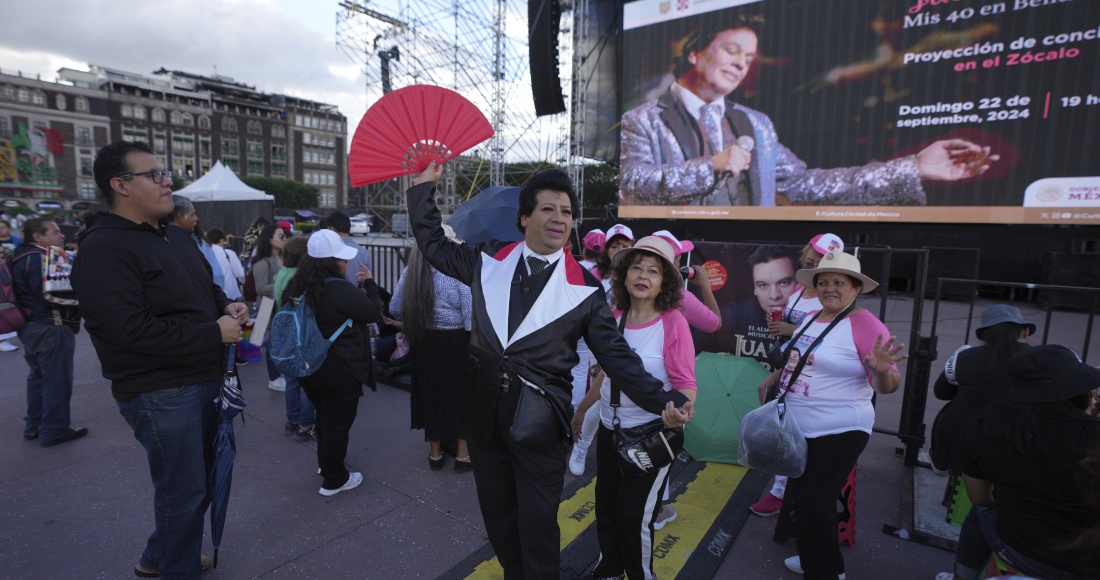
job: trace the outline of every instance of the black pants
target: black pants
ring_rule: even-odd
[[[843,433],[807,439],[808,453],[806,470],[801,477],[789,479],[784,499],[784,510],[793,510],[797,535],[797,546],[805,580],[836,580],[837,576],[845,570],[837,533],[838,522],[837,499],[851,472],[869,439],[869,435],[862,431],[849,431]]]
[[[323,480],[322,487],[326,489],[338,489],[348,481],[350,474],[344,465],[349,439],[349,433],[357,414],[360,397],[349,397],[342,393],[347,391],[332,383],[334,381],[350,381],[358,384],[359,382],[337,365],[327,362],[314,375],[300,379],[303,388],[317,411],[315,425],[318,453],[318,462]]]
[[[613,440],[613,432],[601,424],[596,435],[597,455],[597,474],[595,494],[597,535],[600,548],[600,559],[593,573],[593,577],[615,577],[625,572],[629,580],[649,580],[655,577],[652,571],[653,523],[661,508],[661,500],[670,465],[651,474],[630,478],[622,477]]]
[[[482,445],[468,442],[480,507],[490,542],[503,569],[505,580],[558,580],[560,576],[560,530],[556,519],[563,488],[568,450],[563,440],[559,449],[549,453],[536,451],[518,444],[510,433],[518,397],[518,389],[514,388],[507,393],[502,393],[497,403],[496,428],[490,443]]]

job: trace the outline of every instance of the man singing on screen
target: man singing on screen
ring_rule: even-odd
[[[924,205],[927,200],[921,185],[922,180],[956,181],[983,173],[998,156],[989,154],[989,149],[958,139],[938,141],[915,155],[858,167],[830,169],[808,169],[805,163],[779,142],[774,126],[767,115],[737,103],[730,97],[748,73],[757,51],[761,18],[739,15],[733,18],[718,18],[691,33],[676,61],[676,82],[660,97],[624,113],[622,121],[620,198],[625,205],[671,205],[768,206],[792,204],[851,205]]]

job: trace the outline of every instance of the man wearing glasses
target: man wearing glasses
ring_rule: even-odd
[[[219,393],[223,371],[224,344],[239,342],[248,314],[247,306],[229,300],[214,282],[212,270],[192,239],[179,227],[169,227],[165,218],[173,211],[171,172],[165,170],[145,142],[118,141],[103,148],[96,157],[93,168],[96,182],[111,210],[100,214],[97,223],[80,237],[80,249],[74,262],[72,282],[86,320],[86,326],[121,413],[147,453],[153,486],[156,528],[150,536],[133,572],[140,577],[191,578],[210,566],[210,559],[200,555],[203,536],[203,516],[209,504],[208,483],[217,418],[214,400]]]

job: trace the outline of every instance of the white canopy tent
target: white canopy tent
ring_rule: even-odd
[[[274,197],[260,190],[251,187],[242,182],[232,170],[222,164],[219,159],[206,174],[199,179],[174,193],[187,198],[194,202],[253,201],[273,201]]]

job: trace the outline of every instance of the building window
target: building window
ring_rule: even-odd
[[[182,125],[189,127],[194,127],[194,119],[192,114],[185,112],[180,113],[180,120]]]
[[[80,160],[80,172],[81,176],[92,177],[94,176],[93,169],[93,159],[85,157],[81,157]]]
[[[211,155],[211,143],[208,139],[204,139],[200,141],[200,156],[208,159]]]
[[[283,162],[272,162],[271,167],[271,171],[273,176],[286,176],[287,172],[287,164]]]
[[[296,126],[302,126],[303,124],[303,117],[299,116],[295,116],[295,122]]]
[[[166,150],[167,146],[166,135],[162,133],[154,133],[154,147],[155,151],[162,152]]]
[[[153,122],[160,123],[165,123],[165,114],[164,110],[159,108],[155,108],[152,113],[151,118]]]
[[[77,127],[76,141],[77,145],[86,146],[90,146],[93,144],[92,139],[92,133],[90,127]]]
[[[6,137],[10,136],[10,123],[8,117],[0,117],[0,137]]]
[[[146,112],[145,108],[139,105],[133,105],[133,118],[140,120],[146,120]]]
[[[97,190],[95,183],[89,183],[85,182],[81,183],[80,190],[80,198],[87,200],[96,200]]]
[[[205,174],[209,172],[210,168],[210,162],[207,160],[203,160],[200,162],[201,172],[200,176]]]
[[[254,176],[258,176],[264,174],[264,162],[261,160],[253,160],[249,159],[247,164],[248,170],[248,174]]]
[[[177,125],[182,124],[181,112],[177,111],[172,111],[170,114],[170,124]]]
[[[131,105],[127,104],[122,104],[120,109],[120,113],[121,117],[128,118],[133,118],[133,109]]]
[[[3,99],[8,100],[15,100],[15,88],[9,85],[4,85],[2,88],[2,95]]]
[[[222,141],[221,150],[223,154],[227,153],[234,154],[234,155],[239,153],[239,141],[235,139],[223,139]]]
[[[67,106],[67,100],[65,95],[58,93],[55,97],[55,102],[57,109],[61,110],[65,110]]]
[[[276,144],[271,146],[271,159],[286,159],[286,146],[283,144]]]
[[[227,157],[223,156],[222,161],[225,166],[230,168],[235,172],[239,172],[239,159],[236,157]]]
[[[39,106],[46,106],[47,102],[46,95],[43,91],[39,90],[34,90],[32,97],[32,104]]]
[[[253,157],[257,157],[262,159],[264,155],[263,143],[258,141],[249,140],[247,143],[247,152],[248,156]]]
[[[257,121],[249,121],[247,125],[247,132],[252,135],[263,135],[263,131],[261,123]]]
[[[237,130],[237,122],[235,118],[229,117],[223,117],[222,122],[222,130],[236,132]]]
[[[286,138],[286,129],[281,125],[273,125],[271,129],[271,134],[273,138]]]
[[[135,141],[139,141],[148,142],[148,133],[143,129],[124,126],[122,130],[124,140]]]
[[[80,113],[85,113],[89,112],[89,104],[87,99],[83,97],[77,97],[75,100],[75,110]]]
[[[194,143],[193,138],[189,136],[173,135],[172,142],[172,149],[176,152],[194,152]]]
[[[200,129],[209,130],[210,128],[210,118],[204,115],[199,117],[198,122],[198,126]]]
[[[20,87],[17,91],[17,101],[24,103],[30,102],[30,91],[24,87]]]

